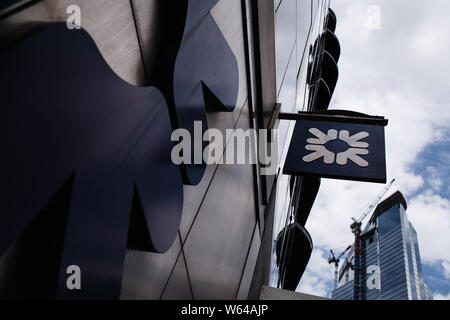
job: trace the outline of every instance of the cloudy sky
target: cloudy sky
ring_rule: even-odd
[[[390,122],[386,130],[388,179],[397,178],[397,183],[386,196],[400,189],[408,201],[407,216],[417,230],[425,280],[434,294],[435,299],[450,299],[450,189],[448,184],[450,156],[450,80],[449,76],[450,66],[450,0],[332,0],[331,6],[336,13],[338,20],[336,33],[341,43],[342,53],[339,63],[340,78],[330,108],[354,110],[374,115],[384,115]],[[349,228],[351,217],[358,217],[367,206],[385,187],[379,184],[337,181],[324,179],[317,199],[306,226],[313,238],[315,248],[307,270],[299,286],[298,291],[329,297],[333,286],[333,267],[327,263],[330,249],[341,251],[354,240]],[[378,9],[380,14],[380,22],[375,18]]]

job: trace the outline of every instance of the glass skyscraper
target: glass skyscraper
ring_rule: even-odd
[[[408,220],[406,213],[407,205],[406,200],[400,192],[396,192],[378,205],[363,232],[361,238],[361,278],[360,297],[365,300],[432,300],[433,296],[427,285],[424,283],[417,234],[413,226]],[[338,288],[332,292],[332,298],[339,300],[352,300],[354,291],[354,253],[351,249],[340,270]]]

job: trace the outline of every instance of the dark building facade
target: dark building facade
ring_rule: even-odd
[[[335,13],[329,8],[329,1],[276,1],[275,18],[275,31],[278,101],[281,105],[280,112],[288,113],[324,111],[328,109],[338,78],[338,63],[341,51],[339,42],[335,35],[337,20]],[[297,286],[309,260],[313,246],[312,239],[305,227],[309,215],[320,186],[320,178],[310,176],[298,177],[280,174],[277,178],[274,220],[272,254],[270,270],[270,286],[294,291]],[[294,121],[280,121],[278,126],[280,143],[279,147],[280,163],[284,163],[289,149],[289,144],[295,125]]]
[[[418,243],[417,234],[413,226],[408,220],[406,213],[407,205],[406,201],[400,192],[396,192],[377,206],[361,237],[361,298],[365,300],[432,300],[432,294],[423,280],[422,267]],[[351,266],[353,259],[352,250],[347,257],[339,273],[339,287],[333,291],[332,298],[340,300],[353,300],[353,283],[354,274]]]
[[[282,175],[281,169],[292,132],[290,121],[272,121],[276,112],[327,110],[337,79],[337,62],[340,53],[339,44],[334,35],[336,20],[327,0],[195,0],[171,2],[159,0],[47,0],[37,1],[4,1],[0,6],[0,88],[2,95],[2,142],[10,156],[2,158],[0,241],[0,298],[131,299],[258,299],[262,285],[269,284],[270,270],[276,269],[283,288],[292,288],[300,280],[312,250],[312,240],[304,227],[320,184],[320,178],[294,178]],[[170,159],[172,147],[171,134],[178,128],[195,134],[194,120],[204,125],[201,134],[211,127],[223,132],[228,129],[279,129],[277,170],[272,175],[262,174],[263,162],[233,165],[199,163],[175,165]],[[283,230],[289,230],[278,253],[282,267],[271,265],[276,250],[274,242]],[[71,276],[80,274],[80,284]],[[259,140],[249,147],[257,150]],[[220,152],[226,153],[229,140]]]

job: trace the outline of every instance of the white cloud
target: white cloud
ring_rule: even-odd
[[[450,232],[450,201],[430,191],[426,191],[411,200],[407,210],[408,218],[414,226],[418,234],[418,238],[420,246],[420,251],[422,260],[429,263],[441,260],[450,262],[446,260],[450,251],[450,242],[449,238]]]
[[[443,261],[441,264],[444,270],[444,274],[447,279],[450,279],[450,262],[448,261]]]
[[[298,292],[324,297],[328,296],[330,284],[333,280],[334,274],[334,269],[328,264],[327,259],[326,252],[322,250],[317,250],[317,249],[312,252],[308,270],[306,270],[304,275],[296,291]]]
[[[426,169],[428,176],[427,181],[435,192],[439,192],[442,188],[444,183],[440,172],[437,168],[429,166]]]
[[[450,291],[447,295],[443,295],[439,293],[435,294],[434,295],[434,300],[450,300]]]

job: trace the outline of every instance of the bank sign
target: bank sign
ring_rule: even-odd
[[[367,121],[353,117],[337,117],[335,122],[332,117],[328,116],[323,119],[319,117],[308,119],[298,119],[296,124],[283,171],[284,174],[295,175],[310,175],[338,179],[386,183],[385,142],[384,126],[383,122]]]

